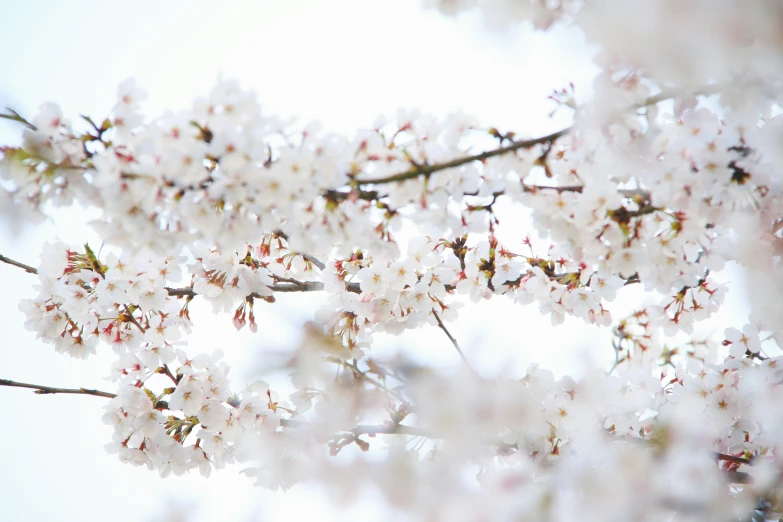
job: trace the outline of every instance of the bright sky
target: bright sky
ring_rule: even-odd
[[[534,136],[561,128],[568,120],[549,121],[546,95],[573,80],[582,96],[588,95],[594,70],[586,44],[576,35],[560,31],[543,36],[526,29],[510,33],[491,31],[469,16],[453,20],[422,10],[416,0],[309,0],[233,2],[169,1],[104,2],[27,0],[4,6],[0,41],[0,103],[31,117],[42,102],[56,100],[73,120],[85,113],[102,119],[115,101],[117,84],[131,75],[149,92],[146,113],[183,108],[210,89],[218,75],[238,78],[244,86],[257,90],[265,111],[321,122],[326,128],[346,133],[372,123],[379,114],[393,115],[398,107],[415,107],[441,115],[457,109],[476,116],[484,123]],[[326,520],[339,518],[324,496],[312,487],[272,494],[255,487],[235,467],[213,473],[208,481],[197,474],[160,480],[155,472],[124,465],[102,448],[110,440],[111,428],[100,423],[104,399],[82,396],[39,396],[25,390],[0,388],[0,519],[12,522],[55,520],[59,522],[163,520],[161,510],[170,500],[182,505],[198,500],[193,520]],[[607,331],[589,327],[574,319],[554,330],[534,306],[524,308],[497,298],[479,307],[464,308],[458,323],[449,326],[477,367],[490,374],[502,366],[521,371],[533,360],[558,372],[579,371],[588,359],[598,365],[612,358]],[[35,277],[2,264],[0,314],[4,335],[0,347],[0,378],[57,386],[112,389],[103,379],[113,358],[110,349],[84,362],[60,356],[24,329],[18,300],[34,296]],[[237,386],[259,377],[270,355],[295,343],[300,327],[317,307],[318,295],[286,296],[262,309],[259,334],[236,333],[227,315],[212,319],[209,309],[195,307],[196,330],[187,350],[193,353],[224,349]],[[59,212],[55,220],[15,235],[0,227],[0,253],[36,265],[42,242],[57,237],[80,244],[93,237],[79,212]],[[434,327],[381,341],[386,348],[401,346],[447,366],[460,362],[446,338]],[[369,499],[339,520],[389,520]],[[17,142],[22,131],[18,126],[0,121],[0,144]],[[621,309],[633,296],[616,305]]]

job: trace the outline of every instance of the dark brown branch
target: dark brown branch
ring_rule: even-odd
[[[439,171],[457,167],[476,161],[482,161],[489,158],[509,153],[524,148],[530,148],[536,145],[551,142],[566,134],[571,131],[571,127],[569,127],[543,137],[517,141],[507,146],[460,158],[447,162],[431,165],[418,165],[404,172],[379,178],[375,178],[360,180],[356,180],[359,186],[374,184],[374,185],[390,183],[408,180],[422,175],[427,176]]]
[[[126,316],[131,323],[133,324],[143,333],[145,332],[145,328],[141,326],[141,324],[136,320],[127,304],[124,306],[126,311]]]
[[[34,389],[36,394],[74,394],[89,395],[108,398],[115,398],[117,394],[91,389],[82,388],[74,389],[58,388],[31,384],[23,383],[4,379],[0,379],[0,386],[16,387]]]
[[[640,279],[639,278],[638,273],[634,273],[625,280],[624,286],[625,286],[633,284],[640,283]]]
[[[194,297],[198,294],[191,288],[178,288],[164,287],[170,297]]]
[[[370,191],[362,190],[357,190],[343,191],[335,189],[330,189],[322,192],[322,197],[329,201],[337,203],[338,202],[354,198],[367,201],[371,201],[382,198],[387,196],[379,194],[379,192],[374,190]]]
[[[474,370],[467,359],[465,355],[459,346],[457,341],[451,334],[435,310],[433,308],[432,313],[436,320],[440,329],[444,331],[448,338],[451,342],[467,367],[477,378],[479,374]]]

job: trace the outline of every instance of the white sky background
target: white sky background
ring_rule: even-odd
[[[418,108],[441,116],[458,109],[478,117],[482,123],[533,137],[563,127],[568,119],[548,120],[547,94],[573,80],[580,94],[589,93],[594,70],[586,44],[574,33],[534,34],[527,26],[512,33],[489,32],[481,22],[468,16],[453,20],[421,9],[418,0],[366,0],[225,2],[168,1],[105,2],[0,1],[0,103],[32,118],[41,102],[55,100],[74,122],[81,113],[102,119],[116,100],[116,86],[130,75],[150,94],[144,105],[147,115],[188,107],[195,97],[207,94],[219,74],[240,79],[242,86],[256,90],[265,111],[320,121],[326,129],[347,133],[372,124],[378,114],[393,115],[398,107]],[[122,464],[102,448],[111,438],[111,428],[100,423],[104,399],[84,396],[39,396],[22,389],[0,388],[0,520],[12,522],[55,520],[59,522],[160,520],[161,507],[173,499],[183,505],[198,500],[193,520],[335,520],[339,518],[316,488],[297,488],[285,494],[265,492],[231,467],[203,479],[198,473],[160,480],[155,472]],[[572,319],[556,330],[535,306],[522,307],[497,297],[476,307],[466,307],[451,329],[476,367],[489,376],[503,367],[519,373],[533,360],[558,372],[580,373],[587,361],[603,365],[612,359],[608,329],[597,329]],[[0,326],[0,378],[56,386],[113,389],[105,380],[114,353],[103,345],[98,356],[83,362],[59,355],[24,329],[18,300],[35,296],[35,277],[8,265],[0,265]],[[281,296],[275,305],[258,304],[259,334],[236,333],[229,315],[213,317],[210,310],[194,302],[192,314],[196,327],[187,349],[191,354],[223,348],[236,389],[259,377],[270,357],[295,343],[302,323],[310,319],[322,297],[316,294]],[[58,237],[71,243],[96,242],[80,211],[56,212],[56,220],[15,234],[0,225],[0,253],[36,266],[42,242]],[[387,349],[401,346],[441,365],[458,365],[459,358],[441,331],[431,328],[380,341]],[[387,520],[369,500],[339,520]],[[0,121],[0,144],[17,143],[21,134],[20,126]],[[613,308],[615,319],[630,311],[635,289],[627,289]],[[520,218],[519,237],[535,232]]]

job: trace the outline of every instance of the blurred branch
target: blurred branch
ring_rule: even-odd
[[[335,357],[328,357],[327,360],[336,364],[349,368],[352,372],[355,378],[362,380],[374,386],[401,401],[407,403],[407,402],[399,392],[386,386],[380,382],[367,375],[367,373],[361,370],[355,362],[351,363]]]
[[[436,320],[440,329],[444,331],[448,338],[451,342],[467,367],[476,377],[479,377],[477,372],[473,369],[466,357],[464,353],[459,346],[457,341],[450,333],[435,310],[433,308],[432,313]]]
[[[29,122],[18,113],[12,109],[6,106],[6,110],[11,114],[0,114],[0,118],[6,119],[20,123],[24,125],[30,129],[36,132],[37,127]]]
[[[395,435],[405,435],[432,438],[438,437],[425,428],[396,424],[384,424],[382,425],[358,425],[350,431],[354,436],[367,435],[371,437],[382,434]],[[14,387],[32,389],[37,394],[67,394],[88,395],[106,398],[115,398],[116,394],[99,390],[83,388],[61,388],[25,383],[0,378],[0,386]],[[751,475],[744,472],[724,470],[725,475],[730,483],[743,484],[752,483],[753,479]],[[751,465],[756,457],[747,458],[713,452],[714,459],[736,463]],[[346,366],[354,370],[363,379],[391,393],[396,393],[370,378],[353,364],[340,361]],[[296,428],[307,427],[311,423],[294,419],[280,419],[280,426],[286,428]],[[519,450],[517,444],[510,444],[499,441],[493,441],[488,444],[498,447],[500,451],[508,453]]]

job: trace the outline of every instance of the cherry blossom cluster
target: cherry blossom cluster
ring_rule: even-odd
[[[609,484],[637,484],[649,505],[665,514],[696,506],[702,516],[752,509],[757,489],[746,486],[729,502],[714,503],[728,483],[773,484],[779,441],[765,426],[777,426],[781,358],[762,355],[761,327],[751,324],[726,330],[723,345],[730,348],[729,358],[718,363],[719,343],[691,341],[684,348],[669,348],[663,343],[660,328],[665,320],[646,309],[620,322],[615,330],[618,355],[617,376],[597,371],[580,380],[554,378],[551,372],[532,366],[522,378],[488,382],[471,374],[445,376],[398,362],[369,359],[341,336],[328,335],[315,325],[292,362],[294,392],[283,402],[262,382],[253,383],[237,395],[232,393],[220,352],[192,357],[172,345],[179,330],[164,328],[164,302],[196,297],[198,288],[207,300],[221,297],[208,286],[233,288],[256,277],[268,278],[260,291],[271,294],[275,270],[314,271],[304,256],[290,255],[281,238],[271,238],[259,248],[226,256],[206,251],[191,268],[194,284],[154,305],[134,290],[133,278],[152,279],[165,290],[166,281],[179,281],[173,258],[158,266],[137,261],[133,266],[110,254],[104,262],[87,246],[47,245],[39,272],[41,287],[50,291],[22,307],[63,317],[50,339],[106,338],[117,328],[124,343],[111,342],[119,356],[111,371],[118,390],[106,409],[104,421],[114,427],[114,441],[107,448],[126,462],[155,469],[163,475],[198,469],[203,475],[234,461],[246,464],[245,472],[263,486],[275,489],[313,478],[329,481],[348,472],[372,479],[391,504],[415,517],[431,515],[447,498],[463,508],[467,521],[487,498],[506,498],[500,505],[514,515],[532,507],[509,500],[521,492],[539,499],[529,513],[549,513],[541,499],[567,497],[580,486],[572,477],[613,476]],[[407,260],[378,270],[354,260],[325,280],[371,305],[375,294],[396,286],[399,297],[425,283],[428,306],[437,306],[434,294],[448,296],[447,284],[401,272],[412,260],[434,267],[446,252],[455,259],[449,276],[459,279],[460,264],[472,261],[464,244],[447,248],[422,238],[411,243]],[[440,466],[475,467],[483,488],[480,496],[462,481],[448,482],[431,495],[416,494],[402,502],[400,495],[446,471]],[[374,462],[354,458],[348,468],[329,459],[349,448],[368,452],[379,435],[389,439],[388,455],[393,471],[380,471]],[[256,276],[265,254],[291,259]],[[605,507],[565,503],[569,510],[594,510],[597,518]],[[433,441],[414,451],[394,439]],[[690,483],[670,482],[686,468]],[[358,294],[347,280],[352,270],[358,278]],[[336,365],[341,377],[335,381],[326,367]],[[318,452],[315,442],[328,443],[329,453]],[[178,315],[181,329],[188,324],[183,308]],[[658,375],[650,373],[650,364],[664,364]],[[553,282],[538,265],[535,276]],[[46,314],[30,323],[51,324]],[[99,308],[106,295],[114,296],[110,305]],[[72,296],[55,303],[50,295]],[[233,298],[220,308],[233,309]],[[378,277],[387,281],[374,288]],[[51,291],[69,285],[76,289]]]
[[[621,518],[630,512],[644,519],[670,516],[674,512],[694,509],[699,520],[715,517],[740,516],[754,507],[749,490],[726,501],[726,483],[756,479],[761,490],[775,477],[775,471],[750,466],[753,457],[773,446],[759,434],[759,425],[770,421],[769,412],[752,414],[721,405],[742,395],[745,400],[758,400],[754,391],[780,378],[772,363],[729,370],[719,365],[702,378],[680,383],[671,373],[664,381],[626,373],[607,378],[601,371],[577,382],[567,379],[556,381],[550,373],[533,368],[520,380],[503,383],[481,383],[468,378],[430,379],[415,389],[417,414],[441,442],[426,457],[401,469],[394,484],[380,484],[392,504],[418,515],[472,520],[486,512],[505,517],[581,516],[597,520],[608,516]],[[473,463],[483,485],[480,495],[457,479],[459,466],[448,473],[441,467],[467,461]],[[706,449],[705,440],[720,440],[714,447],[727,453]],[[434,476],[451,483],[432,489]],[[400,489],[405,487],[412,497],[401,502]],[[644,415],[654,407],[657,415]],[[414,492],[414,487],[425,487],[423,492]]]
[[[515,254],[504,249],[494,236],[470,246],[467,234],[452,241],[445,239],[434,241],[427,237],[414,238],[409,242],[405,258],[396,260],[354,254],[349,260],[335,260],[325,271],[325,291],[334,293],[319,315],[334,333],[343,337],[347,346],[356,347],[371,342],[371,333],[381,331],[399,335],[403,330],[436,323],[441,315],[446,321],[455,319],[462,304],[455,296],[466,294],[474,303],[501,293],[524,305],[538,300],[543,314],[551,314],[553,324],[561,323],[567,313],[591,322],[606,325],[611,324],[611,315],[601,304],[602,299],[613,300],[617,290],[626,284],[626,280],[608,273],[593,272],[568,261]]]
[[[620,519],[631,513],[647,520],[689,513],[699,520],[739,518],[757,507],[758,494],[779,481],[780,469],[777,455],[780,433],[776,428],[781,418],[773,403],[780,399],[781,357],[717,356],[720,343],[693,341],[677,349],[664,345],[651,327],[645,310],[620,323],[617,336],[624,342],[632,341],[636,354],[619,364],[609,375],[599,369],[578,380],[559,378],[533,364],[521,378],[489,382],[467,372],[443,375],[399,361],[383,365],[370,361],[366,370],[351,372],[352,377],[372,375],[386,384],[402,382],[403,401],[389,393],[388,419],[380,426],[349,425],[364,407],[344,409],[344,395],[334,389],[324,392],[303,375],[313,371],[312,358],[295,375],[300,390],[291,400],[294,405],[324,397],[333,432],[350,429],[331,441],[332,454],[348,447],[365,452],[375,436],[382,436],[387,457],[382,463],[357,457],[337,463],[327,456],[308,455],[308,467],[340,496],[372,483],[382,491],[388,503],[414,519],[446,519],[471,520],[488,513],[500,518],[558,516],[612,517]],[[758,327],[745,325],[742,336],[727,328],[725,345],[742,344],[751,353],[760,353]],[[326,337],[314,344],[333,343],[331,353],[337,353],[341,344]],[[480,491],[465,480],[466,474],[479,476]],[[657,376],[650,373],[650,362],[662,364]],[[340,407],[331,404],[337,396]],[[733,494],[726,494],[731,483]]]
[[[190,360],[183,350],[177,350],[176,365],[163,364],[160,368],[173,382],[174,386],[164,388],[156,395],[149,387],[149,378],[161,372],[121,358],[113,368],[119,372],[121,383],[115,396],[106,407],[103,421],[114,428],[113,442],[106,447],[110,453],[117,453],[121,461],[156,469],[163,476],[170,474],[180,475],[194,468],[207,477],[213,467],[220,469],[242,455],[236,451],[236,441],[250,435],[271,437],[280,427],[280,414],[275,395],[262,380],[251,384],[238,394],[232,394],[229,389],[228,366],[220,361],[222,355],[219,350],[211,355],[202,354]]]
[[[110,345],[118,355],[155,351],[152,357],[158,357],[167,344],[179,341],[190,330],[190,322],[186,312],[168,298],[164,289],[168,282],[180,281],[182,276],[178,258],[147,258],[108,254],[101,262],[88,244],[80,247],[55,242],[45,244],[42,256],[43,261],[37,271],[39,280],[37,299],[21,301],[20,308],[27,316],[26,327],[36,332],[38,338],[55,346],[56,351],[82,359],[95,352],[100,339]]]
[[[430,237],[458,239],[466,233],[493,234],[499,221],[494,205],[500,198],[534,209],[534,226],[560,245],[562,262],[587,267],[586,276],[600,267],[677,299],[683,288],[700,288],[689,296],[696,311],[719,305],[722,293],[708,283],[709,269],[720,269],[725,258],[731,258],[725,239],[735,228],[735,211],[755,212],[756,206],[774,207],[779,199],[759,147],[770,141],[767,125],[754,132],[721,124],[714,112],[705,108],[687,111],[677,122],[650,121],[649,113],[611,125],[607,133],[581,128],[529,141],[517,141],[493,128],[488,131],[501,145],[481,163],[452,159],[470,152],[464,142],[477,128],[462,118],[414,125],[410,116],[402,113],[393,133],[384,125],[357,138],[359,145],[344,142],[340,153],[310,167],[306,193],[264,200],[245,181],[229,190],[223,177],[231,175],[236,154],[248,162],[241,168],[261,168],[259,176],[273,185],[297,179],[278,170],[288,154],[311,158],[311,147],[324,154],[325,140],[337,147],[331,137],[316,138],[303,131],[297,143],[271,147],[279,134],[269,134],[269,143],[230,144],[222,155],[210,149],[220,138],[221,125],[240,133],[271,124],[268,119],[226,115],[228,99],[249,97],[232,84],[220,86],[210,97],[208,115],[199,123],[199,112],[181,118],[192,118],[188,133],[160,129],[160,120],[127,136],[109,119],[91,135],[60,130],[59,140],[66,136],[85,145],[79,168],[61,154],[42,158],[35,147],[7,148],[2,170],[11,181],[9,191],[20,197],[42,201],[58,191],[51,185],[60,175],[75,179],[74,185],[60,183],[66,191],[88,183],[90,196],[79,202],[101,206],[104,215],[95,226],[109,242],[122,246],[179,247],[214,235],[221,251],[232,252],[263,241],[270,233],[281,234],[295,251],[326,255],[338,247],[338,259],[352,256],[358,247],[370,256],[398,257],[397,228],[406,220],[431,231]],[[182,139],[206,147],[203,157],[184,161],[205,176],[203,184],[180,183],[182,166],[171,167],[167,162]],[[123,187],[128,192],[100,195],[105,161],[128,163],[126,170],[113,171],[107,190]],[[151,139],[161,151],[151,158],[132,151]],[[152,178],[133,171],[150,162],[161,172]],[[649,89],[639,82],[625,89],[644,100]],[[323,170],[352,173],[321,180]],[[127,226],[135,227],[134,234],[114,236]],[[490,285],[481,284],[476,293],[491,291]],[[25,134],[35,137],[43,131],[26,129]],[[19,175],[32,179],[27,185],[16,179]],[[363,186],[379,186],[384,190],[365,190]],[[57,115],[58,129],[65,125]]]

